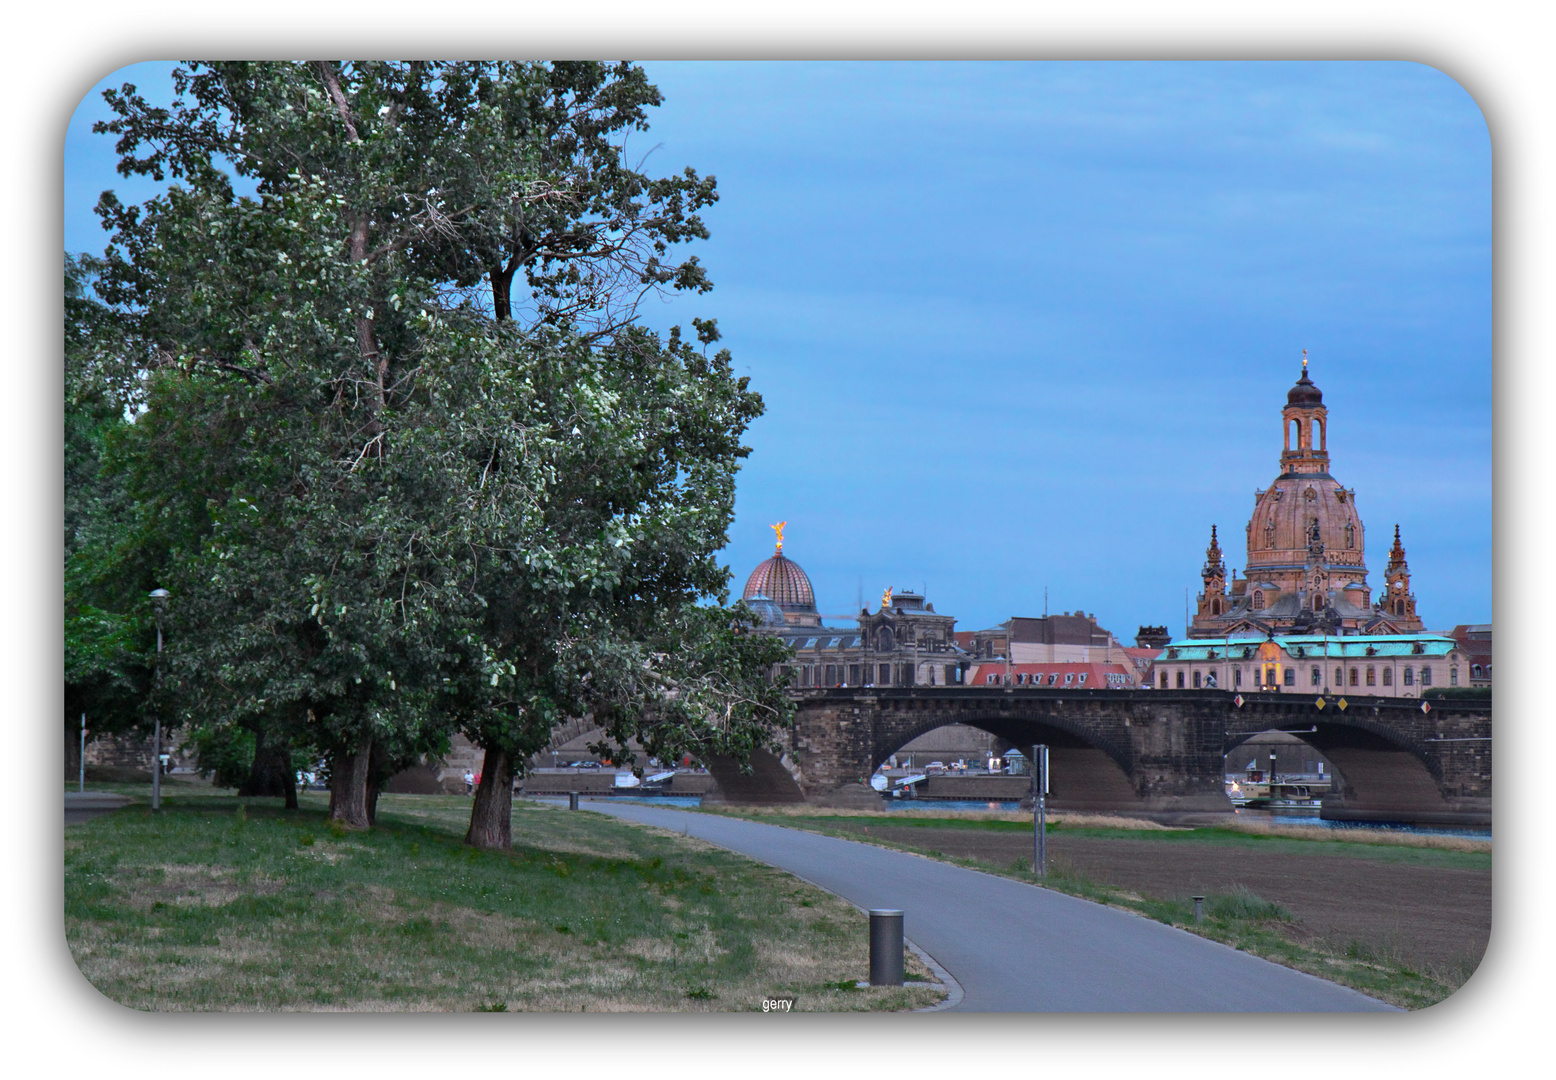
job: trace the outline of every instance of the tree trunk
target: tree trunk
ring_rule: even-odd
[[[470,823],[465,842],[476,848],[503,850],[511,848],[512,775],[509,756],[504,750],[488,747],[485,751],[481,781],[474,798]]]
[[[73,783],[79,781],[81,749],[80,740],[81,732],[79,718],[67,716],[65,723],[65,780]]]
[[[295,810],[299,808],[295,771],[290,766],[290,761],[288,761],[285,775],[284,804],[286,809]]]
[[[495,320],[501,322],[511,320],[511,287],[514,271],[513,266],[505,267],[499,266],[490,267],[489,276],[493,299]]]
[[[288,790],[288,779],[292,778],[290,744],[288,739],[273,736],[268,737],[264,728],[260,727],[256,732],[255,756],[248,779],[239,788],[238,795],[248,797],[285,797]],[[292,802],[295,802],[295,788],[293,787]]]
[[[366,806],[366,792],[373,740],[370,735],[364,737],[353,753],[337,753],[332,760],[331,775],[332,800],[329,818],[351,828],[365,829],[370,827]]]
[[[387,754],[381,743],[375,743],[372,750],[366,784],[365,804],[367,819],[370,825],[376,825],[376,805],[383,786],[387,779],[386,774],[388,770]]]

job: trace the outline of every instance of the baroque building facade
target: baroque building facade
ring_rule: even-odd
[[[1171,643],[1154,665],[1155,689],[1203,689],[1331,695],[1346,698],[1373,696],[1418,698],[1435,688],[1454,689],[1473,685],[1470,664],[1462,645],[1449,634],[1423,633],[1363,635],[1278,634],[1268,637],[1229,635],[1219,640],[1185,639]]]
[[[818,611],[811,582],[799,564],[783,555],[782,523],[778,524],[775,554],[757,566],[748,578],[741,597],[758,617],[760,631],[779,635],[794,651],[793,659],[774,672],[796,688],[961,685],[971,658],[955,641],[955,617],[936,613],[924,596],[910,591],[886,589],[879,608],[873,613],[864,607],[854,619],[854,628],[826,628]]]
[[[1284,446],[1280,456],[1280,472],[1270,486],[1255,492],[1255,507],[1246,528],[1245,577],[1229,576],[1214,524],[1201,573],[1203,585],[1186,637],[1200,639],[1252,634],[1400,635],[1422,631],[1398,525],[1384,575],[1384,588],[1376,600],[1371,596],[1364,554],[1365,530],[1356,505],[1356,494],[1331,475],[1327,439],[1329,419],[1320,389],[1309,379],[1305,350],[1301,377],[1288,393],[1282,415]]]

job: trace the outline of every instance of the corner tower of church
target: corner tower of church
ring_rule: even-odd
[[[1329,420],[1320,389],[1310,380],[1305,349],[1301,377],[1290,389],[1282,412],[1283,442],[1277,477],[1268,488],[1256,491],[1254,511],[1246,527],[1245,577],[1227,582],[1213,525],[1211,546],[1202,576],[1205,585],[1187,636],[1204,638],[1251,632],[1405,633],[1421,630],[1422,624],[1415,614],[1413,596],[1381,597],[1375,606],[1368,584],[1364,553],[1364,528],[1356,506],[1356,493],[1331,476],[1327,439]],[[1391,562],[1391,581],[1400,579]]]

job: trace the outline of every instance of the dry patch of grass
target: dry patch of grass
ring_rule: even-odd
[[[1253,835],[1316,841],[1356,843],[1490,854],[1492,850],[1492,840],[1407,833],[1384,829],[1350,828],[1339,830],[1313,826],[1289,826],[1260,821],[1236,820],[1216,826],[1225,830]]]
[[[898,821],[933,820],[972,822],[994,821],[1032,824],[1032,813],[1025,811],[982,810],[946,810],[916,809],[908,811],[874,810],[840,808],[834,809],[795,805],[766,807],[750,811],[707,808],[703,812],[745,817],[778,818],[873,818]],[[1184,831],[1183,827],[1169,826],[1150,820],[1113,815],[1071,812],[1057,813],[1049,812],[1046,817],[1049,824],[1075,827],[1154,831]]]
[[[931,986],[853,990],[868,971],[867,918],[849,904],[772,868],[679,835],[547,806],[516,804],[512,853],[480,853],[461,845],[470,803],[460,797],[384,796],[378,829],[335,838],[324,825],[322,798],[310,795],[299,812],[285,812],[269,801],[192,796],[168,798],[157,820],[137,806],[70,828],[65,845],[66,928],[71,951],[85,976],[114,1001],[147,1010],[314,1011],[748,1011],[770,996],[793,997],[796,1011],[891,1010],[925,1007],[944,996]],[[909,972],[929,976],[914,956]]]

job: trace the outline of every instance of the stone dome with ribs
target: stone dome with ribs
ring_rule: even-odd
[[[784,610],[815,611],[815,602],[812,587],[808,577],[800,566],[779,552],[760,563],[747,580],[742,597],[748,600],[760,594],[774,601]]]

